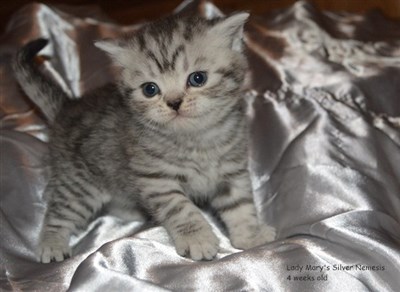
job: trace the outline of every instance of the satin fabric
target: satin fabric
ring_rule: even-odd
[[[35,252],[46,206],[42,195],[49,173],[43,159],[47,151],[47,124],[40,113],[19,89],[11,72],[10,61],[17,48],[28,41],[40,37],[50,38],[50,45],[40,53],[49,60],[44,63],[46,74],[52,75],[73,98],[113,80],[116,73],[106,56],[92,45],[94,40],[116,36],[135,30],[137,26],[120,26],[112,22],[96,9],[80,8],[65,8],[61,10],[41,4],[28,5],[15,14],[0,41],[1,146],[1,257],[0,286],[2,290],[73,291],[400,291],[400,24],[373,13],[364,16],[344,13],[321,12],[306,2],[298,2],[291,7],[262,16],[252,16],[244,31],[250,65],[247,99],[249,103],[248,115],[251,125],[250,168],[257,207],[261,219],[277,227],[278,237],[275,242],[245,251],[234,249],[216,221],[204,211],[222,244],[216,260],[197,262],[178,256],[164,228],[140,220],[126,221],[110,214],[103,214],[71,241],[74,257],[60,263],[40,264]],[[209,17],[221,15],[221,11],[211,3],[200,1],[185,1],[173,13],[199,13]]]

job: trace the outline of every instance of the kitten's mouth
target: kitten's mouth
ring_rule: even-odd
[[[189,117],[187,114],[183,113],[180,111],[174,111],[172,114],[172,118],[171,120],[182,118],[186,118]]]
[[[171,112],[171,116],[170,121],[184,119],[194,119],[204,117],[204,114],[198,113],[196,114],[192,112],[193,113],[188,112],[178,111],[173,111],[175,112]]]
[[[185,118],[187,117],[180,113],[176,113],[171,117],[170,121],[175,121],[180,120]]]

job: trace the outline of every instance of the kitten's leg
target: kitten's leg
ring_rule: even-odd
[[[77,175],[70,175],[72,176],[53,177],[50,181],[45,191],[45,196],[48,200],[48,205],[41,236],[41,241],[39,247],[40,261],[47,264],[51,261],[61,261],[70,256],[71,252],[69,245],[70,236],[79,228],[85,227],[94,214],[101,208],[106,199],[103,193],[96,187],[87,180]]]
[[[211,227],[205,219],[198,208],[187,198],[178,185],[174,186],[170,184],[160,184],[159,188],[155,187],[154,181],[149,181],[147,185],[152,187],[143,193],[143,200],[145,201],[152,216],[165,227],[173,240],[178,254],[182,256],[189,256],[194,260],[198,260],[205,259],[210,260],[217,254],[219,247],[219,240],[212,231]]]
[[[274,240],[275,236],[275,229],[270,226],[258,223],[257,216],[252,194],[250,179],[247,170],[238,175],[228,183],[222,184],[217,194],[211,201],[211,205],[215,210],[227,227],[230,239],[233,246],[240,249],[248,249]]]

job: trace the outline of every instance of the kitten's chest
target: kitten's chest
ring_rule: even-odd
[[[192,164],[188,163],[186,168],[183,167],[186,179],[186,183],[184,183],[184,187],[187,192],[188,196],[199,197],[205,197],[210,195],[215,192],[216,188],[220,181],[220,171],[219,158],[217,155],[199,156],[195,155],[195,157],[189,157],[188,161],[192,161]]]

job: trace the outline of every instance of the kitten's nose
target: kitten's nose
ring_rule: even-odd
[[[174,99],[176,100],[167,101],[167,105],[174,110],[177,111],[179,110],[180,106],[182,103],[182,99]]]

